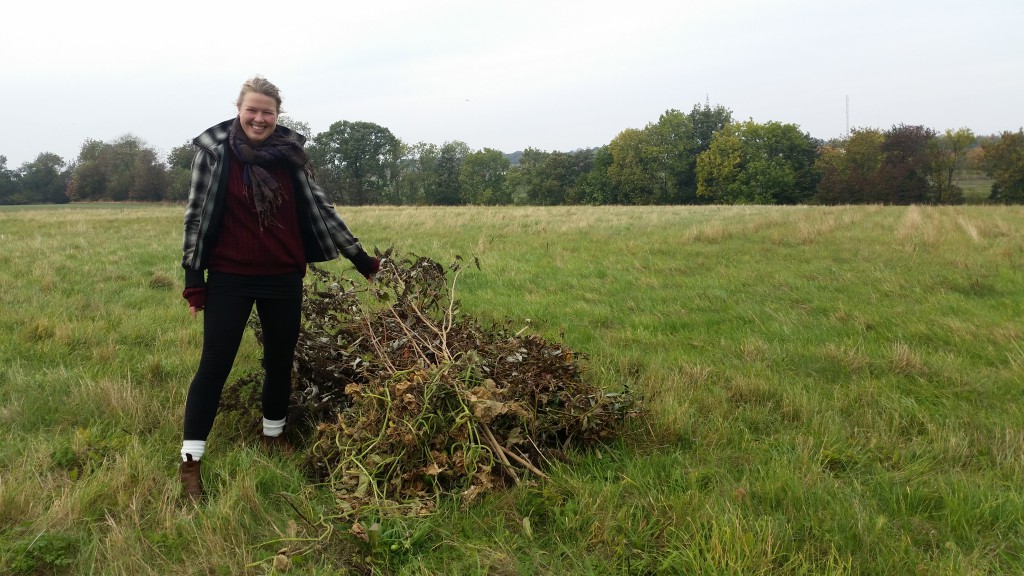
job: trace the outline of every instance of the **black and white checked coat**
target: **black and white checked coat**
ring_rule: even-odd
[[[223,214],[223,204],[226,193],[228,170],[228,134],[234,118],[211,127],[192,141],[198,150],[193,160],[189,196],[184,219],[184,234],[182,266],[185,270],[186,287],[201,286],[210,251],[215,244]],[[363,251],[358,239],[353,235],[319,186],[300,168],[295,168],[292,177],[300,232],[307,262],[320,262],[334,259],[341,255],[351,259]],[[279,125],[276,129],[304,144],[305,136]]]

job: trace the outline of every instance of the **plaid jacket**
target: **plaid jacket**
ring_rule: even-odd
[[[234,119],[230,119],[210,128],[194,139],[193,143],[198,149],[193,161],[189,196],[184,219],[184,233],[182,265],[186,272],[186,286],[201,286],[209,254],[216,241],[222,218],[228,171],[228,133]],[[307,262],[319,262],[334,259],[341,255],[351,259],[363,251],[358,239],[351,233],[335,208],[312,178],[306,175],[302,169],[296,169],[292,176],[299,226]],[[279,125],[277,130],[283,130],[290,136],[304,143],[304,136]]]

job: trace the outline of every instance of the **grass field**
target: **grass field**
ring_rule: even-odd
[[[957,182],[963,193],[966,204],[984,204],[988,202],[991,195],[993,180],[989,178],[972,178],[968,179],[963,179]]]
[[[343,216],[365,244],[449,261],[454,255],[477,256],[482,266],[459,277],[463,308],[484,320],[507,318],[589,355],[589,379],[612,390],[627,384],[643,392],[650,415],[620,441],[551,466],[549,479],[492,495],[465,508],[453,500],[424,518],[380,518],[380,539],[372,546],[348,533],[351,524],[326,491],[305,479],[295,461],[266,455],[228,419],[218,419],[203,461],[209,499],[198,508],[180,502],[176,474],[184,397],[199,355],[201,324],[187,315],[180,269],[181,207],[107,205],[0,211],[0,574],[858,574],[1024,574],[1024,207],[765,207],[343,208]],[[243,375],[260,365],[255,341],[247,337],[233,373]],[[331,266],[354,276],[346,261]]]

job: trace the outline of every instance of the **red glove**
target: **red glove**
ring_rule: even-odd
[[[205,285],[200,287],[196,287],[186,288],[181,295],[188,301],[189,305],[197,310],[202,310],[205,308],[206,296],[206,289]]]
[[[369,256],[365,251],[362,251],[351,259],[358,272],[368,279],[372,278],[380,269],[380,261],[378,258]]]

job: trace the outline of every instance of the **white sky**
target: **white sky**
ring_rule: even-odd
[[[0,103],[6,115],[0,133],[0,151],[12,169],[48,150],[74,161],[85,139],[109,141],[130,132],[165,154],[211,125],[232,116],[240,84],[257,73],[281,87],[286,112],[318,133],[340,120],[377,122],[408,143],[461,140],[475,150],[486,147],[511,152],[529,147],[565,151],[608,144],[622,129],[643,127],[669,108],[686,112],[705,99],[733,110],[734,119],[792,123],[819,139],[844,135],[849,96],[849,127],[890,127],[899,123],[924,125],[940,132],[965,126],[983,135],[1024,127],[1024,0],[703,0],[375,0],[371,2],[235,1],[204,0],[152,1],[18,0],[2,8]]]

